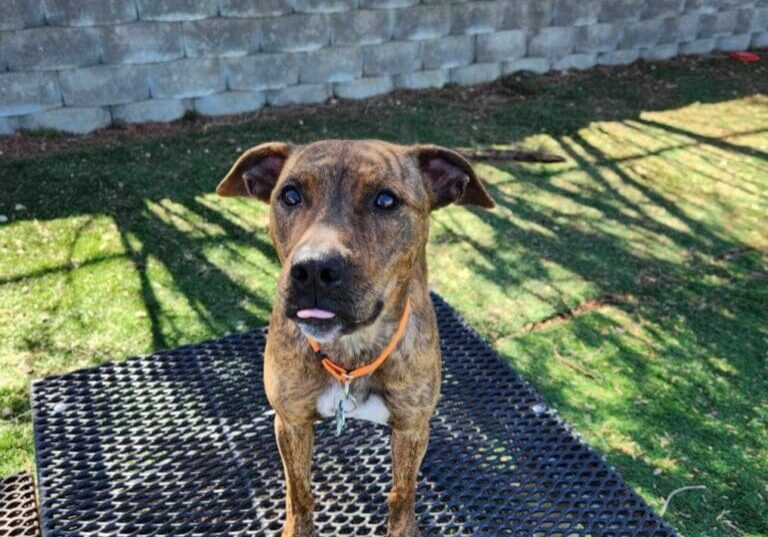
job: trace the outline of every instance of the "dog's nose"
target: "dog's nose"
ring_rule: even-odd
[[[293,264],[290,270],[290,274],[292,282],[297,289],[303,291],[321,291],[341,285],[344,279],[345,271],[345,261],[340,257],[334,256],[321,259],[309,259],[300,261]]]

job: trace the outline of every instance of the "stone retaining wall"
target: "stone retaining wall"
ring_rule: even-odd
[[[324,102],[327,98],[361,99],[403,88],[439,87],[449,83],[477,85],[520,70],[542,72],[631,63],[639,59],[662,60],[681,54],[702,54],[712,51],[768,47],[768,0],[232,0],[0,0],[0,135],[23,129],[46,128],[81,133],[122,122],[172,121],[191,111],[210,116],[252,112],[262,107]]]

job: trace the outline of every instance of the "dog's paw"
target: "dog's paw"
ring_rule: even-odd
[[[389,530],[386,537],[421,537],[422,535],[418,528],[414,527],[415,528],[408,529],[401,531],[395,531]]]
[[[298,532],[294,530],[289,530],[284,527],[281,533],[281,537],[318,537],[317,531],[313,528],[307,531]]]
[[[318,534],[311,519],[308,520],[304,519],[287,520],[281,532],[281,537],[318,537]]]
[[[394,526],[390,523],[387,534],[387,537],[421,537],[421,533],[415,521],[411,522],[410,521],[406,523]]]
[[[296,528],[292,528],[284,527],[281,533],[281,537],[318,537],[318,533],[314,527],[306,529],[297,530]]]

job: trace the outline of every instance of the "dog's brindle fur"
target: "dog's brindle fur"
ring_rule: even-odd
[[[426,258],[429,212],[452,202],[490,207],[494,204],[476,177],[469,163],[455,152],[436,146],[401,146],[383,142],[330,140],[299,146],[272,142],[249,149],[240,157],[216,190],[220,195],[253,197],[270,203],[270,234],[282,266],[265,352],[264,381],[269,402],[276,412],[275,432],[286,478],[286,518],[282,533],[284,537],[315,536],[310,478],[311,456],[319,397],[336,383],[323,368],[307,343],[306,330],[321,341],[323,352],[348,370],[371,362],[391,338],[408,298],[413,310],[405,332],[394,352],[373,375],[352,381],[352,392],[360,403],[377,395],[387,409],[391,438],[393,485],[389,498],[388,535],[400,537],[419,535],[413,507],[417,474],[428,443],[429,421],[437,403],[440,386],[440,357],[436,321],[428,292]],[[304,297],[292,285],[290,269],[299,258],[328,256],[343,258],[345,281],[324,296]],[[296,313],[301,308],[324,307],[336,314],[333,330],[315,329],[297,322]],[[397,208],[385,211],[376,207],[373,200],[384,189],[401,200]],[[298,188],[302,199],[298,206],[288,207],[280,197],[287,184]]]

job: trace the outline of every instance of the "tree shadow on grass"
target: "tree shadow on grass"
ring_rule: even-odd
[[[28,207],[30,213],[36,220],[51,220],[83,215],[111,217],[118,231],[123,253],[92,257],[79,264],[68,263],[6,278],[1,284],[20,283],[58,274],[70,275],[78,270],[123,257],[131,261],[149,322],[154,350],[185,342],[185,327],[174,327],[173,312],[164,310],[151,270],[164,270],[168,275],[173,292],[183,296],[199,322],[212,334],[266,324],[272,297],[247,285],[211,260],[209,253],[213,248],[220,248],[240,265],[253,268],[259,278],[266,271],[277,274],[277,260],[266,234],[246,227],[237,220],[238,214],[215,209],[201,201],[201,196],[212,193],[216,181],[203,178],[189,179],[194,172],[194,161],[174,175],[155,171],[142,178],[142,170],[154,165],[141,161],[142,151],[130,148],[106,151],[113,155],[83,154],[81,159],[70,157],[71,163],[60,170],[52,169],[31,189],[23,189],[11,199]],[[257,252],[266,260],[256,265],[242,254],[251,251]],[[20,162],[9,165],[22,174],[35,164]],[[48,200],[40,194],[56,185],[57,197]],[[76,232],[69,246],[69,260],[79,238]],[[246,214],[259,210],[242,203],[239,208]],[[98,163],[109,158],[108,169],[101,170]],[[91,167],[96,171],[80,175],[74,172]],[[162,185],[155,182],[159,176],[164,178]]]
[[[176,227],[152,216],[147,216],[141,227],[135,227],[128,221],[116,219],[126,251],[132,260],[141,283],[141,291],[151,323],[154,348],[165,348],[169,345],[162,328],[161,305],[154,292],[147,268],[149,258],[157,259],[172,275],[175,289],[185,297],[197,316],[213,334],[235,327],[234,319],[253,327],[265,324],[268,318],[253,313],[242,305],[244,300],[266,312],[271,308],[271,299],[254,292],[236,281],[227,273],[209,260],[204,251],[205,247],[211,244],[212,240],[194,241]],[[133,248],[127,238],[131,234],[142,244],[140,249]],[[174,344],[183,339],[184,329],[179,327],[173,340]],[[248,242],[249,247],[261,243],[261,238]],[[191,202],[186,208],[199,206]],[[261,250],[266,248],[262,245],[254,247]]]
[[[495,234],[490,247],[455,227],[451,239],[471,246],[479,258],[472,263],[472,275],[500,288],[523,283],[530,278],[547,278],[544,262],[553,263],[594,284],[599,295],[634,296],[634,301],[616,307],[642,323],[650,337],[661,350],[663,360],[681,365],[658,368],[640,346],[626,344],[633,338],[600,311],[592,322],[574,320],[564,329],[591,352],[614,347],[621,373],[645,399],[637,409],[627,408],[626,401],[599,401],[602,415],[630,417],[635,429],[626,433],[639,448],[632,457],[613,446],[600,446],[614,463],[630,470],[629,476],[647,487],[658,487],[657,495],[698,479],[716,487],[707,494],[709,504],[718,509],[709,520],[693,521],[690,531],[709,531],[717,514],[731,509],[730,519],[741,530],[758,533],[768,530],[768,519],[759,499],[764,492],[757,477],[767,470],[756,455],[746,456],[744,442],[735,438],[733,428],[743,421],[763,422],[759,409],[766,404],[759,354],[768,339],[768,326],[760,312],[764,309],[768,274],[757,258],[724,262],[715,260],[726,251],[749,251],[750,246],[730,238],[689,214],[676,202],[633,177],[578,132],[558,140],[561,147],[599,190],[599,196],[557,185],[558,172],[530,173],[521,166],[498,166],[515,177],[515,182],[600,213],[596,220],[568,220],[568,213],[554,209],[545,212],[521,195],[509,195],[498,185],[487,186],[502,211],[474,213]],[[574,417],[585,411],[562,384],[551,382],[552,351],[541,346],[546,334],[517,340],[514,350],[530,356],[525,373],[562,412]],[[672,243],[676,249],[692,253],[688,262],[660,259],[623,237],[601,230],[606,222]],[[680,462],[680,468],[695,466],[700,473],[687,477],[682,469],[651,478],[653,469],[641,454],[661,455],[659,439],[671,434],[675,439],[667,456]],[[500,262],[510,245],[526,245],[521,265]],[[695,512],[702,499],[694,496],[675,500]],[[640,194],[641,203],[623,194],[628,188]],[[516,224],[502,213],[509,212],[518,222],[535,223],[535,227]],[[724,497],[739,496],[737,507]],[[646,207],[653,207],[657,215],[648,214]],[[718,360],[728,362],[725,372]],[[653,392],[663,386],[664,394]],[[657,217],[662,208],[665,219]]]
[[[757,503],[765,467],[745,452],[744,442],[727,427],[765,419],[755,410],[765,406],[760,360],[768,333],[759,305],[766,303],[766,271],[756,256],[715,262],[722,253],[751,247],[688,213],[681,203],[626,170],[627,163],[651,157],[666,159],[684,174],[688,165],[668,155],[687,148],[714,160],[721,152],[759,173],[767,160],[765,152],[643,116],[648,107],[638,90],[613,110],[598,109],[592,95],[601,91],[596,84],[544,96],[540,104],[521,103],[479,111],[479,132],[470,130],[462,114],[473,114],[475,102],[443,108],[439,99],[380,116],[360,117],[343,112],[308,118],[300,132],[284,121],[262,122],[179,138],[160,150],[157,141],[138,142],[122,147],[3,165],[0,169],[8,177],[19,177],[22,186],[0,181],[0,198],[28,206],[30,219],[49,220],[105,214],[115,220],[125,257],[130,260],[149,320],[153,349],[184,343],[189,333],[162,304],[152,263],[158,263],[209,334],[266,324],[272,298],[213,261],[210,248],[222,247],[238,265],[262,280],[279,267],[265,233],[241,221],[242,213],[257,210],[246,204],[211,205],[203,200],[229,165],[242,141],[291,138],[300,142],[319,137],[381,137],[404,143],[422,141],[465,146],[486,141],[500,143],[547,131],[573,163],[590,181],[576,190],[557,183],[563,171],[499,164],[515,183],[572,204],[582,212],[576,216],[557,206],[546,211],[523,196],[509,194],[504,182],[488,185],[501,210],[474,213],[491,231],[491,240],[481,240],[464,230],[464,221],[449,214],[437,242],[466,244],[478,258],[470,263],[472,277],[501,290],[526,287],[531,280],[548,280],[548,265],[556,265],[590,283],[598,294],[630,295],[636,300],[616,307],[642,325],[653,346],[616,332],[623,326],[601,312],[568,324],[566,331],[587,350],[612,347],[621,373],[644,401],[629,409],[627,401],[601,401],[602,413],[630,417],[634,429],[626,432],[642,453],[660,454],[659,438],[670,432],[675,436],[668,456],[699,466],[702,473],[687,478],[683,470],[655,477],[648,461],[612,446],[600,446],[632,482],[647,489],[655,482],[665,492],[700,476],[719,488],[706,496],[713,515],[706,520],[685,522],[691,534],[705,535],[719,512],[730,508],[734,523],[745,531],[765,532],[768,521]],[[532,358],[524,373],[563,412],[576,417],[585,411],[564,386],[551,381],[554,359],[545,346],[559,343],[545,334],[516,339],[516,349]],[[629,128],[667,133],[653,151],[635,143],[636,155],[613,157],[581,132],[593,122],[607,119],[620,121]],[[605,222],[691,253],[690,259],[676,260],[654,256],[621,235],[610,233],[602,226]],[[700,100],[712,102],[734,98],[733,84],[741,96],[753,94],[732,81],[703,98],[687,92],[654,107],[666,110]],[[60,272],[66,274],[110,261],[112,254],[90,258],[77,268],[67,265],[11,276],[0,284],[15,284]],[[574,304],[552,281],[550,295],[536,295],[557,310]],[[621,99],[627,86],[604,89],[606,101]],[[749,177],[723,178],[742,190],[750,182]],[[445,115],[432,123],[411,116],[438,116],[445,109]],[[247,254],[254,252],[267,261],[252,264]],[[759,197],[760,183],[742,193]],[[659,358],[673,364],[663,369],[655,365]],[[170,214],[168,219],[153,209],[159,205]],[[738,496],[737,507],[721,495]],[[632,136],[617,141],[632,146]],[[579,106],[561,108],[568,99]],[[617,138],[615,134],[601,130],[601,136]],[[683,505],[696,499],[679,498]],[[584,209],[597,216],[583,217]]]

